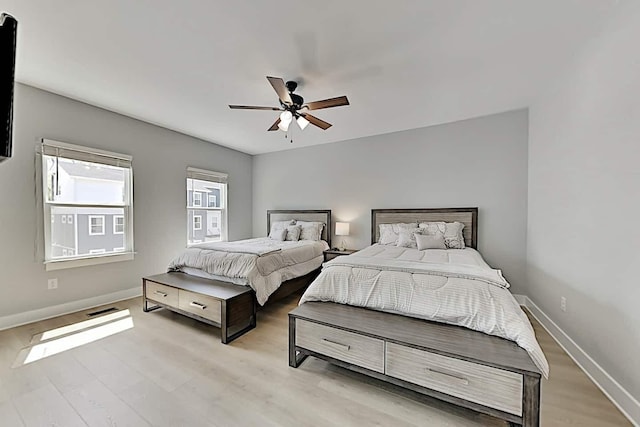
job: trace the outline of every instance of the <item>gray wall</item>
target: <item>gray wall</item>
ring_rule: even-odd
[[[616,380],[634,396],[640,399],[640,288],[637,272],[640,263],[640,229],[637,225],[640,212],[640,78],[640,51],[636,43],[640,38],[640,2],[633,2],[620,7],[619,15],[577,55],[572,65],[532,107],[530,113],[528,248],[528,296]],[[560,311],[561,296],[567,297],[567,312]]]
[[[6,297],[0,298],[0,317],[115,292],[140,286],[142,276],[164,271],[172,257],[185,247],[187,234],[186,195],[186,167],[190,166],[229,173],[229,239],[251,237],[252,181],[252,157],[248,155],[113,113],[27,86],[18,84],[16,88],[14,118],[14,157],[0,164],[0,293]],[[43,225],[41,204],[35,195],[35,145],[42,137],[133,155],[134,173],[134,194],[135,260],[95,266],[70,269],[46,273],[43,264]],[[59,278],[59,290],[47,291],[47,278]]]
[[[351,222],[351,235],[347,239],[347,247],[360,248],[370,245],[370,210],[374,208],[479,207],[479,248],[489,263],[504,270],[516,293],[524,293],[526,239],[528,114],[526,109],[448,124],[316,146],[254,156],[253,236],[263,236],[266,232],[266,209],[332,208],[333,220]],[[336,246],[340,240],[332,240]]]

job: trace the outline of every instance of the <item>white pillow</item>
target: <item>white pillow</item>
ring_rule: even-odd
[[[419,224],[419,227],[425,229],[427,234],[434,235],[439,232],[443,234],[446,247],[449,249],[464,249],[465,245],[463,233],[464,224],[457,222],[450,223],[440,222],[427,222]]]
[[[284,241],[286,237],[287,233],[287,228],[282,228],[284,229],[274,229],[270,232],[269,237],[271,239],[280,241]]]
[[[295,225],[295,220],[291,219],[292,220],[280,221],[276,221],[271,223],[271,225],[269,234],[275,230],[280,230],[285,229],[290,225]]]
[[[378,243],[384,245],[397,245],[398,241],[399,235],[400,230],[411,230],[417,228],[417,223],[398,223],[394,224],[379,224],[380,235]]]
[[[417,250],[436,249],[447,249],[445,242],[444,235],[441,233],[437,233],[433,235],[427,234],[422,234],[416,233],[414,235],[417,245]]]
[[[300,236],[301,230],[301,226],[297,225],[291,225],[286,228],[286,236],[285,240],[288,241],[298,241]]]
[[[417,249],[416,236],[422,232],[422,230],[418,228],[412,229],[401,229],[398,234],[398,240],[397,247],[403,247]]]
[[[297,220],[296,225],[300,225],[302,227],[300,236],[300,240],[320,241],[322,236],[322,231],[324,227],[324,223],[320,222],[298,221]]]

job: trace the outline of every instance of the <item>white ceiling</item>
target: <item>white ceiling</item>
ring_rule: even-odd
[[[222,1],[200,0],[0,0],[0,10],[12,13],[19,21],[19,36],[17,74],[18,81],[252,154],[263,153],[444,123],[528,106],[550,76],[599,26],[617,0],[410,0],[288,1],[244,0]],[[325,132],[310,125],[304,132],[294,129],[294,145],[285,140],[282,132],[267,132],[278,112],[229,110],[228,103],[277,106],[277,96],[264,76],[268,75],[303,80],[297,92],[310,101],[347,94],[351,106],[317,111],[315,115],[335,125]]]

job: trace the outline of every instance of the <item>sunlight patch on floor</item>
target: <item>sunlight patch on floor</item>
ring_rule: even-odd
[[[80,322],[52,330],[36,335],[38,343],[22,349],[19,353],[13,367],[17,367],[31,363],[96,341],[122,332],[134,328],[134,322],[128,309],[98,318]]]

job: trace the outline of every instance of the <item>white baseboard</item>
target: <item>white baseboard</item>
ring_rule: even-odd
[[[80,311],[99,306],[140,296],[142,295],[142,291],[141,287],[137,287],[108,294],[44,308],[2,317],[0,317],[0,330],[2,330],[26,324]]]
[[[530,299],[524,295],[513,295],[520,305],[524,305],[553,338],[596,385],[629,420],[636,427],[640,426],[640,402],[635,398],[614,379],[565,332]]]

